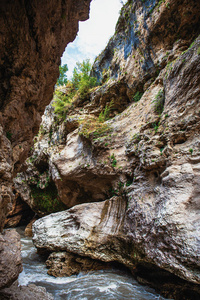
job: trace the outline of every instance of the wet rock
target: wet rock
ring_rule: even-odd
[[[47,293],[45,288],[43,287],[37,286],[34,284],[30,284],[27,286],[18,286],[18,283],[16,282],[8,288],[6,288],[0,291],[0,299],[3,300],[31,300],[29,299],[38,300],[38,299],[45,300],[52,300],[55,298],[49,293]]]
[[[2,234],[0,236],[0,289],[3,288],[10,286],[18,277],[19,273],[22,272],[21,248],[20,235],[14,230],[7,230]]]
[[[32,236],[32,229],[33,223],[39,218],[34,217],[28,224],[25,229],[25,236],[33,237]]]
[[[86,272],[104,269],[108,268],[111,265],[99,261],[84,257],[79,256],[75,254],[64,252],[53,252],[48,258],[46,262],[47,268],[49,269],[47,273],[52,276],[59,277],[75,275],[79,274],[81,272],[88,273]]]

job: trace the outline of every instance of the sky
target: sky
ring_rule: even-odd
[[[70,78],[73,70],[77,62],[81,62],[86,59],[89,58],[92,64],[95,58],[105,47],[110,37],[114,34],[115,26],[119,16],[119,12],[122,6],[122,3],[127,1],[115,0],[92,0],[90,7],[90,16],[89,20],[83,22],[79,22],[79,31],[77,36],[75,40],[67,46],[63,55],[61,59],[61,65],[67,64],[69,70],[67,73],[67,77]]]

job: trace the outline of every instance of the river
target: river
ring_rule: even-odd
[[[18,280],[20,285],[26,285],[30,283],[45,287],[48,292],[52,294],[56,300],[107,300],[111,299],[118,300],[130,299],[139,300],[156,300],[154,299],[164,300],[164,298],[158,294],[152,289],[146,286],[141,285],[135,281],[131,275],[124,271],[116,270],[118,269],[96,271],[85,274],[80,274],[76,276],[57,278],[48,275],[44,259],[36,253],[36,250],[32,243],[32,239],[24,236],[24,228],[17,228],[17,230],[21,236],[23,267],[23,271],[20,275]]]

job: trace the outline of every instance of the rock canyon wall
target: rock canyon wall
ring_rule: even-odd
[[[173,274],[185,282],[193,284],[193,296],[199,297],[200,269],[200,219],[199,215],[200,203],[200,141],[199,137],[200,123],[200,3],[194,0],[170,0],[166,1],[146,0],[129,0],[121,11],[114,36],[110,40],[106,48],[96,59],[91,74],[97,78],[99,86],[94,88],[84,97],[76,98],[63,121],[58,118],[51,103],[45,110],[38,135],[35,139],[33,153],[26,163],[27,170],[18,174],[14,181],[16,194],[41,218],[33,224],[34,242],[38,250],[52,252],[47,262],[50,274],[64,274],[72,255],[96,259],[105,262],[118,262],[130,268],[133,273],[146,267],[147,273],[159,268],[161,274]],[[186,290],[182,289],[182,296],[177,297],[170,291],[166,296],[176,299],[186,299]],[[42,105],[46,105],[51,95],[43,87],[41,94],[45,99]],[[48,71],[49,58],[38,68],[42,72]],[[11,139],[15,150],[16,126]],[[15,168],[20,162],[20,155],[16,154]],[[4,137],[6,147],[11,148],[9,140]],[[54,70],[49,78],[48,85],[53,89],[50,81]],[[48,47],[43,54],[52,53]],[[41,97],[35,96],[36,101],[43,101]],[[42,204],[43,199],[48,199],[48,207],[46,202]],[[24,149],[22,144],[18,145],[18,149]],[[11,101],[7,108],[14,107]],[[62,87],[63,95],[68,92]],[[9,126],[6,133],[12,133]],[[85,14],[81,14],[81,18],[87,18]],[[76,11],[81,11],[81,4]],[[28,119],[23,116],[23,123]],[[64,210],[53,214],[50,212]],[[106,114],[110,117],[102,119]],[[12,120],[4,124],[12,124]],[[29,111],[28,104],[25,114]],[[27,134],[22,132],[21,137]]]
[[[200,252],[199,228],[200,224],[199,211],[200,192],[199,187],[200,149],[199,133],[200,123],[200,72],[199,68],[200,56],[200,40],[199,36],[200,14],[200,4],[195,1],[128,1],[121,11],[115,34],[110,40],[107,47],[97,58],[93,66],[92,74],[98,78],[100,86],[92,90],[86,98],[75,101],[64,122],[57,122],[52,105],[46,109],[40,131],[29,167],[37,173],[44,165],[49,177],[56,185],[59,197],[69,210],[47,216],[34,223],[34,243],[38,249],[54,252],[66,251],[108,262],[113,261],[122,263],[132,269],[146,265],[158,267],[194,284],[200,284],[199,258]],[[99,116],[106,108],[110,107],[110,120],[99,124]],[[27,186],[28,194],[31,195],[30,175],[22,174],[29,184]],[[32,180],[40,178],[32,176]]]
[[[0,4],[0,60],[1,64],[0,81],[0,193],[0,231],[2,231],[6,215],[11,210],[14,197],[12,189],[12,182],[13,176],[18,170],[27,157],[29,152],[33,137],[37,133],[43,112],[46,106],[51,100],[55,84],[59,74],[59,70],[60,58],[67,44],[73,41],[76,36],[78,29],[78,22],[88,19],[90,0],[71,1],[69,0],[63,1],[59,0],[53,1],[7,1],[2,0]],[[9,240],[19,240],[18,233],[8,232],[0,237],[0,256],[1,268],[4,268],[5,264],[9,265],[9,261],[12,262],[13,272],[8,271],[5,275],[6,268],[0,275],[0,288],[5,287],[17,279],[17,275],[21,270],[21,263],[18,258],[19,254],[14,250],[8,250],[11,246]],[[20,247],[16,246],[19,252]],[[13,266],[15,261],[16,267]]]

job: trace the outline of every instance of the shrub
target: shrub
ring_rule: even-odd
[[[111,163],[112,167],[116,167],[117,163],[117,161],[114,155],[114,152],[111,156]]]
[[[70,106],[71,106],[73,97],[75,93],[74,94],[73,88],[70,83],[66,86],[68,87],[68,91],[69,92],[65,93],[62,91],[57,89],[54,93],[54,96],[52,105],[54,108],[54,113],[57,115],[58,119],[63,119],[63,121],[66,117],[66,115]]]
[[[58,120],[59,119],[65,120],[69,107],[71,106],[76,95],[82,99],[84,99],[87,95],[90,89],[96,86],[96,78],[90,76],[91,66],[91,65],[88,59],[80,63],[76,63],[76,66],[73,71],[73,75],[71,81],[68,81],[66,85],[66,92],[64,92],[58,89],[55,91],[54,96],[53,107],[55,108],[54,113],[58,116]]]
[[[90,76],[91,66],[89,59],[87,59],[81,63],[77,62],[76,65],[76,66],[73,71],[72,83],[76,91],[80,93],[81,98],[84,98],[90,89],[96,86],[96,81],[98,80],[94,77],[92,77]]]
[[[134,102],[138,102],[141,98],[143,94],[142,92],[137,91],[133,97]]]
[[[79,135],[82,135],[86,137],[87,138],[95,139],[106,135],[112,130],[108,124],[107,123],[99,122],[99,120],[95,117],[91,116],[89,117],[88,115],[87,119],[85,119],[79,120],[80,127],[79,131]]]
[[[154,112],[159,113],[157,114],[161,114],[163,112],[164,106],[165,97],[164,96],[164,90],[162,89],[160,89],[153,102],[154,104]]]
[[[36,205],[37,209],[45,213],[50,213],[64,210],[66,207],[59,199],[57,189],[54,183],[51,182],[45,189],[40,189],[39,187],[35,186],[31,186],[31,194],[34,200],[34,204]]]
[[[190,147],[189,151],[191,154],[192,156],[193,152],[193,149],[191,148]]]
[[[104,110],[99,114],[98,121],[100,122],[104,122],[109,119],[110,112],[112,108],[113,104],[113,100],[108,104],[107,104]]]
[[[157,123],[153,123],[152,125],[155,131],[155,133],[157,133],[160,123],[161,122]]]
[[[67,64],[66,64],[62,66],[59,66],[59,70],[60,74],[58,80],[57,78],[57,82],[56,85],[58,86],[62,86],[67,84],[67,77],[66,73],[68,70]]]

